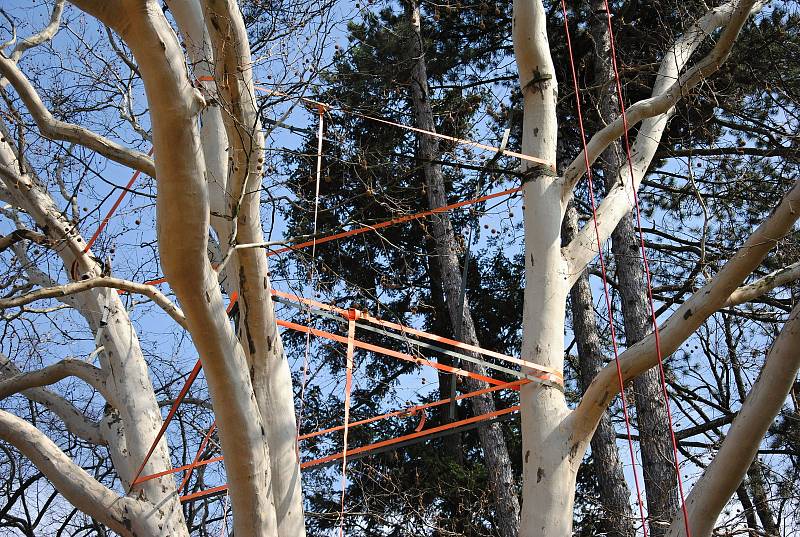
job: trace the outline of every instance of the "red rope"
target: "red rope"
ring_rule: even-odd
[[[662,392],[666,409],[673,452],[675,470],[681,501],[681,507],[687,537],[691,537],[691,531],[678,459],[678,450],[666,381],[660,342],[660,336],[654,304],[651,275],[645,245],[641,220],[641,214],[637,190],[634,186],[633,190],[637,224],[647,288],[647,293],[651,319],[654,332],[655,342]],[[610,10],[608,0],[604,0],[604,6],[606,11],[610,42],[612,65],[614,72],[617,92],[624,129],[624,138],[626,157],[630,175],[630,180],[634,181],[634,176],[628,131],[628,125],[619,72]]]
[[[84,248],[83,253],[87,253],[91,247],[96,241],[102,231],[106,226],[111,218],[118,208],[133,185],[141,173],[141,170],[136,170],[127,184],[111,208],[101,222],[97,229]],[[147,155],[152,156],[154,151],[152,147]]]
[[[157,444],[164,434],[169,424],[173,418],[179,406],[187,394],[202,368],[201,360],[198,359],[178,396],[173,403],[168,414],[159,431],[136,473],[131,483],[131,489],[136,485],[145,481],[145,479],[140,479],[140,475],[152,454]],[[227,313],[230,313],[239,295],[234,291],[231,296],[231,299],[227,308]],[[207,434],[207,438],[212,432],[216,425],[214,424]]]
[[[568,18],[565,0],[561,0],[571,70],[576,101],[577,113],[587,174],[588,186],[590,198],[602,277],[605,301],[608,310],[611,339],[615,360],[618,383],[621,399],[631,463],[633,473],[640,519],[645,537],[648,535],[636,462],[631,431],[630,420],[627,405],[623,377],[620,363],[612,305],[609,290],[603,252],[598,225],[592,172],[588,157],[588,153],[578,84],[574,61]]]
[[[201,369],[201,362],[198,360],[186,381],[178,396],[171,407],[168,414],[155,438],[131,482],[131,491],[135,485],[142,483],[139,479],[140,475],[160,440],[163,436],[169,424],[173,418],[180,404],[199,373]]]

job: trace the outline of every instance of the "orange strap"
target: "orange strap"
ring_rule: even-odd
[[[505,196],[521,191],[522,187],[516,187],[499,192],[443,206],[433,209],[393,219],[347,231],[333,234],[274,250],[269,250],[264,254],[268,257],[302,249],[348,237],[406,222],[449,211],[462,207]],[[145,285],[157,285],[167,282],[166,277],[160,277],[152,280],[144,281]],[[119,294],[124,294],[128,291],[120,290]]]
[[[93,244],[95,243],[103,229],[105,228],[109,221],[120,205],[138,177],[140,176],[141,172],[140,170],[136,170],[127,184],[111,208],[101,222],[97,229],[84,248],[83,253],[87,253]],[[154,148],[151,148],[147,155],[152,156],[154,152]]]
[[[203,439],[198,449],[192,465],[188,470],[177,490],[180,492],[187,485],[190,478],[192,474],[194,468],[200,460],[200,458],[213,433],[216,428],[216,422],[214,421],[208,430]]]
[[[455,340],[422,331],[400,324],[380,319],[362,311],[358,318],[377,325],[419,337],[446,344],[457,348],[491,357],[525,367],[540,373],[540,379],[550,381],[563,386],[563,374],[556,369],[541,365]],[[322,310],[339,314],[345,317],[349,314],[347,310],[302,297],[276,290],[272,290],[272,295],[315,307]]]
[[[352,236],[406,222],[449,211],[454,209],[513,194],[521,190],[521,186],[513,188],[472,199],[462,201],[421,212],[393,219],[367,226],[314,239],[275,250],[271,250],[267,251],[266,256],[271,256],[301,249]]]
[[[464,377],[468,377],[495,385],[505,384],[504,381],[499,380],[462,369],[449,366],[407,354],[364,342],[356,339],[353,342],[355,347],[397,358],[401,360],[432,367],[439,370]],[[287,328],[325,338],[342,343],[347,343],[347,338],[334,334],[288,321],[278,319],[276,324]]]
[[[405,441],[427,436],[432,434],[491,419],[518,411],[520,407],[514,406],[454,422],[422,431],[412,433],[391,439],[348,450],[349,455],[354,455],[367,452],[400,443]],[[227,484],[180,497],[181,503],[228,490]],[[304,469],[343,458],[343,452],[302,463],[300,468]],[[222,460],[220,457],[206,461],[201,461],[201,465]]]
[[[424,415],[426,409],[434,408],[449,403],[451,399],[447,398],[429,403],[414,406],[365,419],[349,423],[348,427],[354,427],[393,417],[411,416],[420,413]],[[141,477],[138,482],[142,482],[187,470],[190,471],[197,467],[224,460],[222,455],[195,462],[168,470]],[[504,389],[516,389],[530,382],[526,380],[519,380],[486,388],[457,396],[454,400],[461,400]],[[298,437],[300,441],[337,431],[342,430],[344,425],[334,427],[309,433]],[[414,432],[420,432],[426,421],[423,417]]]

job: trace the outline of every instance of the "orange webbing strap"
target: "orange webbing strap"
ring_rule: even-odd
[[[393,417],[398,417],[411,416],[424,411],[427,409],[433,408],[450,403],[452,398],[447,398],[432,402],[414,406],[353,422],[348,423],[350,428]],[[506,383],[459,395],[454,398],[457,401],[504,389],[515,389],[530,382],[527,380],[518,380],[512,382]],[[300,441],[340,430],[345,426],[341,425],[334,427],[317,431],[299,436]]]
[[[388,227],[394,225],[422,218],[462,207],[505,196],[521,191],[522,187],[513,188],[476,198],[450,204],[429,210],[385,221],[348,231],[332,234],[275,250],[268,250],[265,255],[268,257],[322,244],[344,238]],[[155,285],[167,282],[166,277],[160,277],[152,280],[145,281],[144,285]],[[128,291],[120,290],[119,294],[124,294]]]
[[[484,355],[532,369],[542,374],[541,379],[563,386],[563,374],[556,369],[541,365],[455,340],[422,331],[400,324],[376,318],[365,312],[360,312],[359,319],[384,327],[422,338],[446,344],[464,350]],[[276,290],[272,290],[272,295],[315,307],[319,309],[347,316],[349,311],[316,301]]]
[[[351,428],[389,418],[411,416],[429,409],[449,403],[451,399],[447,398],[426,404],[418,405],[357,421],[347,424]],[[195,468],[223,460],[223,456],[217,456],[205,460],[201,460],[168,470],[141,477],[139,483],[183,471],[190,471]],[[455,400],[461,400],[504,389],[516,389],[530,382],[526,380],[519,380],[486,388],[457,396]],[[342,430],[344,425],[334,427],[309,433],[298,437],[300,441],[337,431]],[[420,431],[422,427],[418,426],[414,432]],[[420,425],[424,425],[422,418]]]
[[[91,247],[96,241],[102,231],[108,223],[110,219],[116,211],[135,182],[142,172],[140,170],[136,170],[127,184],[111,208],[101,222],[97,229],[84,248],[83,253],[88,252]],[[154,148],[151,148],[147,155],[152,156],[154,152]]]
[[[359,315],[358,310],[350,310],[348,318],[348,328],[346,362],[346,374],[344,408],[343,437],[341,489],[340,524],[340,537],[344,537],[344,520],[345,506],[346,484],[346,471],[350,414],[350,409],[353,373],[353,361],[356,323],[355,322]]]
[[[294,97],[289,94],[275,90],[271,90],[262,86],[255,86],[255,89],[265,93],[286,97],[294,98],[317,107],[321,106],[327,109],[333,109],[368,120],[430,136],[437,138],[503,155],[514,157],[527,161],[546,166],[551,169],[556,170],[554,164],[544,159],[523,154],[469,140],[446,135],[395,122],[382,118],[368,115],[349,109],[340,106],[336,107],[332,105],[304,97]]]
[[[348,450],[349,456],[357,455],[408,441],[479,422],[489,420],[518,411],[520,407],[514,406],[507,408],[476,416],[426,430],[412,433],[391,439]],[[189,501],[224,491],[228,488],[227,484],[179,497],[181,502]],[[332,455],[302,463],[300,468],[304,469],[323,464],[343,458],[343,453],[337,453]],[[206,464],[219,461],[221,457],[200,462]]]
[[[418,438],[477,422],[487,420],[519,410],[519,406],[511,407],[453,422],[426,430],[412,433],[398,437],[349,450],[350,456],[355,455]],[[314,466],[339,459],[343,457],[343,453],[338,453],[329,456],[302,463],[300,468],[306,468]]]
[[[397,358],[401,360],[432,367],[438,370],[457,375],[483,381],[495,385],[505,384],[505,382],[494,378],[482,375],[458,368],[456,368],[407,354],[364,342],[354,339],[353,343],[355,347]],[[306,333],[310,332],[313,335],[325,338],[342,343],[347,343],[347,338],[334,334],[288,321],[277,319],[277,324],[283,327]]]
[[[454,203],[417,213],[400,217],[371,225],[367,225],[356,229],[325,236],[275,250],[270,250],[265,253],[268,257],[321,244],[340,239],[380,229],[394,225],[422,218],[462,207],[513,194],[521,190],[521,186],[475,198]]]

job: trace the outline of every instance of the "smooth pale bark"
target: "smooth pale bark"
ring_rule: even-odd
[[[482,448],[492,496],[493,526],[498,535],[505,537],[516,537],[519,533],[519,502],[507,446],[499,423],[494,423],[477,428]],[[445,300],[447,305],[453,333],[466,343],[480,346],[468,302],[465,297],[463,310],[459,311],[462,280],[454,229],[448,213],[439,213],[431,217],[436,256]],[[419,5],[413,0],[406,0],[406,14],[410,27],[410,54],[414,61],[411,76],[411,99],[417,127],[434,132],[436,127],[431,106],[421,28]],[[441,165],[433,163],[440,158],[438,143],[432,136],[420,135],[418,149],[425,181],[428,200],[431,209],[447,205],[447,193]],[[469,398],[475,415],[490,413],[496,410],[493,395],[489,393]],[[465,385],[468,391],[477,391],[489,386],[484,382],[467,379]],[[465,363],[467,368],[485,375],[484,369]]]
[[[72,376],[79,378],[100,392],[109,402],[113,404],[113,396],[109,397],[105,384],[105,373],[100,369],[79,359],[65,359],[37,370],[28,372],[21,372],[9,378],[0,380],[0,400],[25,390],[33,388],[46,386]]]
[[[755,458],[747,471],[747,487],[753,496],[754,506],[751,502],[749,506],[752,516],[758,515],[767,536],[772,537],[777,537],[779,533],[767,496],[767,488],[765,487],[763,471],[759,459]],[[725,338],[734,384],[740,403],[747,399],[747,391],[742,372],[742,366],[739,358],[737,346],[732,334],[731,319],[729,315],[723,313],[723,323]],[[746,484],[742,483],[739,488],[743,488]],[[754,522],[750,527],[757,527]],[[743,504],[743,508],[747,509],[749,507]],[[734,295],[740,292],[740,288]]]
[[[593,225],[587,225],[562,251],[560,230],[565,204],[571,197],[575,183],[585,168],[582,154],[565,170],[565,180],[523,162],[525,205],[525,300],[524,304],[522,358],[558,369],[563,369],[564,308],[568,290],[596,253],[597,234]],[[529,384],[521,390],[521,410],[524,474],[521,534],[527,536],[568,535],[571,531],[576,473],[590,438],[617,389],[613,364],[603,369],[589,387],[577,410],[572,412],[567,409],[563,395],[552,389],[537,389]],[[652,117],[641,126],[633,156],[633,177],[625,178],[609,192],[598,209],[600,241],[605,241],[631,207],[632,193],[649,165],[674,105],[689,84],[695,84],[717,69],[727,57],[738,33],[756,2],[746,1],[713,10],[679,40],[663,61],[653,92],[654,97],[630,107],[630,124]],[[522,152],[552,162],[556,157],[556,87],[546,31],[545,11],[540,0],[515,0],[514,5],[514,46],[524,106]],[[678,77],[692,53],[712,29],[726,25],[711,53]],[[623,132],[618,119],[589,142],[590,163]],[[654,357],[650,351],[627,361],[626,378],[634,378],[654,365]],[[723,301],[755,266],[751,266],[726,292]],[[626,352],[631,356],[652,342],[648,339]],[[680,336],[682,342],[695,327]]]
[[[101,276],[57,286],[39,289],[27,294],[5,299],[0,299],[0,309],[4,309],[23,306],[37,300],[52,298],[60,298],[98,288],[106,288],[122,290],[143,295],[149,298],[176,321],[178,325],[185,327],[185,317],[180,309],[176,306],[154,286],[117,278]],[[0,165],[0,177],[14,176]]]
[[[163,535],[159,529],[143,523],[144,519],[140,515],[141,503],[129,498],[122,498],[98,482],[70,459],[45,435],[28,422],[0,409],[0,439],[9,442],[22,452],[50,481],[57,490],[74,506],[123,536],[148,535]]]
[[[106,8],[90,2],[79,2],[118,32],[134,54],[142,76],[151,113],[158,182],[157,219],[161,261],[164,272],[184,311],[192,338],[201,358],[214,408],[229,481],[235,532],[240,535],[275,535],[277,531],[275,508],[272,497],[270,468],[266,433],[255,398],[245,355],[228,320],[216,273],[208,260],[209,197],[197,117],[205,102],[188,77],[181,48],[158,3],[130,4],[130,8],[110,14]]]
[[[99,424],[91,420],[73,404],[57,394],[45,388],[28,388],[20,393],[26,398],[39,404],[46,408],[61,419],[68,432],[91,444],[98,445],[107,445],[108,443],[101,433]],[[0,354],[0,380],[22,374],[20,369],[4,355]]]
[[[763,368],[755,384],[730,428],[723,443],[714,459],[693,488],[687,499],[687,505],[693,537],[710,537],[718,516],[742,480],[756,455],[764,435],[783,405],[789,393],[800,365],[800,321],[800,306],[796,306],[783,329],[770,350]],[[668,537],[685,537],[685,530],[682,519],[675,518],[668,532]]]
[[[100,431],[104,438],[122,483],[128,487],[133,477],[133,473],[151,446],[161,422],[161,415],[143,355],[135,331],[117,292],[112,289],[99,287],[78,295],[72,303],[86,320],[104,350],[99,355],[101,369],[108,373],[104,381],[105,395],[113,409],[114,419],[104,418]],[[85,241],[56,205],[43,185],[32,175],[19,173],[20,168],[29,169],[25,163],[20,164],[14,151],[8,142],[5,126],[0,125],[3,140],[0,144],[0,175],[11,204],[27,213],[44,232],[62,261],[66,272],[74,279],[99,277],[103,269],[91,254],[83,254]],[[172,479],[168,477],[153,480],[136,487],[135,492],[142,505],[140,516],[150,519],[154,527],[160,528],[158,532],[144,535],[168,534],[175,536],[188,535]],[[150,473],[166,470],[171,467],[166,441],[162,439],[157,445],[144,471]]]
[[[279,536],[301,537],[305,531],[299,461],[296,449],[297,428],[291,374],[277,327],[272,299],[267,259],[261,248],[236,249],[238,268],[235,274],[239,295],[239,322],[240,338],[248,358],[255,395],[267,433],[272,475],[272,490],[276,511]],[[226,185],[227,205],[225,214],[232,216],[234,224],[231,237],[220,237],[221,242],[228,241],[229,248],[238,243],[251,244],[264,242],[260,209],[261,182],[264,171],[264,138],[256,101],[251,57],[247,33],[238,4],[230,0],[210,0],[204,3],[207,29],[215,52],[215,76],[218,98],[225,111],[222,117],[228,141],[227,149],[229,157]]]
[[[57,120],[46,107],[33,86],[16,65],[16,61],[7,57],[0,51],[0,73],[15,89],[36,122],[40,132],[44,136],[53,140],[67,141],[79,144],[95,151],[111,160],[138,170],[153,177],[155,170],[152,159],[145,154],[125,147],[118,143],[101,136],[81,126]]]
[[[781,269],[775,271],[749,284],[740,287],[729,297],[725,304],[726,307],[742,304],[749,301],[757,299],[771,290],[792,282],[800,278],[800,262],[797,262]]]
[[[561,254],[561,224],[564,214],[561,192],[563,181],[546,169],[533,167],[526,161],[521,166],[528,176],[524,185],[525,265],[522,359],[563,371],[564,341],[564,316],[567,293],[567,266]],[[573,446],[565,419],[569,413],[563,393],[556,389],[529,384],[521,389],[521,412],[523,459],[523,498],[520,534],[524,536],[563,536],[571,533],[576,475],[589,439],[585,437],[582,446]],[[557,124],[556,112],[557,86],[546,31],[546,15],[540,0],[514,0],[513,38],[524,108],[522,153],[554,162],[556,158]]]
[[[597,479],[599,500],[603,511],[603,521],[609,537],[635,537],[634,519],[630,504],[631,492],[626,483],[617,443],[616,430],[607,412],[601,418],[590,442],[592,453],[592,470]],[[603,353],[599,335],[588,271],[586,269],[570,291],[570,306],[572,317],[572,329],[578,349],[579,369],[579,385],[583,393],[603,366]],[[570,241],[578,229],[577,211],[571,202],[563,226],[564,241]]]

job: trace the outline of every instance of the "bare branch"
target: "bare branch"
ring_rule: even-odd
[[[42,135],[50,139],[69,141],[88,148],[118,163],[140,171],[155,178],[155,169],[153,160],[144,153],[130,149],[80,126],[57,120],[46,107],[30,82],[19,69],[13,60],[0,53],[0,75],[6,78],[15,89],[23,101],[36,122]]]
[[[70,402],[53,392],[45,388],[28,388],[20,393],[30,400],[40,404],[58,416],[64,423],[69,432],[86,441],[96,445],[106,445],[107,441],[100,432],[99,425],[90,419]],[[0,378],[21,374],[20,370],[5,356],[0,353]]]
[[[710,11],[681,38],[664,58],[650,99],[640,101],[628,109],[627,116],[628,128],[645,119],[631,151],[631,171],[626,165],[621,168],[616,183],[597,209],[597,231],[593,225],[585,225],[578,234],[562,251],[568,265],[568,279],[572,285],[581,272],[596,255],[597,233],[604,243],[620,221],[633,208],[634,196],[657,150],[659,141],[675,105],[687,91],[716,71],[728,57],[740,31],[752,12],[760,9],[761,3],[756,0],[743,0],[737,4],[730,3]],[[591,163],[614,141],[624,132],[624,119],[620,117],[592,137],[587,147]],[[678,76],[692,54],[710,32],[724,24],[726,25],[712,51],[682,75]],[[562,198],[569,199],[578,180],[586,170],[582,152],[565,171]]]
[[[800,278],[800,262],[796,262],[788,266],[773,272],[750,284],[741,287],[734,291],[723,306],[728,307],[737,305],[751,301],[780,286],[788,284]]]
[[[46,236],[28,229],[18,229],[5,236],[0,236],[0,252],[4,251],[15,244],[23,240],[29,240],[37,244],[44,245],[49,242]]]
[[[122,279],[109,277],[96,277],[89,279],[34,291],[22,296],[5,299],[0,299],[0,309],[5,309],[22,306],[37,300],[52,298],[59,298],[97,288],[111,288],[147,296],[160,307],[182,327],[186,329],[186,319],[182,311],[155,287],[153,286]]]
[[[742,27],[752,13],[761,8],[761,3],[754,0],[743,0],[736,4],[731,2],[711,10],[689,29],[664,57],[651,97],[636,103],[626,110],[627,125],[629,129],[645,119],[668,113],[687,92],[719,69],[728,57]],[[607,147],[625,133],[625,123],[621,115],[594,135],[587,145],[590,165],[594,162]],[[680,72],[694,51],[714,30],[726,24],[726,26],[715,46],[709,54],[679,77],[674,76]],[[576,184],[586,171],[584,154],[582,151],[564,171],[564,198],[568,200]]]
[[[762,439],[786,400],[800,365],[800,353],[796,352],[800,344],[800,304],[793,309],[790,317],[771,349],[760,375],[729,430],[723,443],[713,461],[693,488],[686,502],[692,534],[699,536],[709,536],[720,513],[744,477],[758,451]],[[686,537],[685,528],[682,517],[674,518],[667,535],[671,537]]]
[[[773,246],[789,232],[800,215],[796,207],[800,206],[800,181],[798,181],[775,210],[750,236],[744,244],[716,275],[713,279],[684,302],[659,328],[661,356],[666,359],[711,315],[722,308],[744,279],[755,270]],[[619,390],[616,367],[611,363],[600,371],[586,391],[579,405],[569,418],[573,424],[573,437],[577,440],[589,437],[600,417]],[[620,354],[620,365],[624,381],[633,378],[657,364],[656,343],[654,333]]]
[[[36,388],[52,384],[72,376],[79,378],[96,389],[108,400],[109,392],[106,387],[105,380],[106,375],[98,368],[81,360],[75,359],[66,359],[57,363],[32,372],[23,372],[0,381],[0,400],[15,394],[31,388]]]
[[[61,17],[65,4],[65,0],[56,0],[51,16],[50,20],[47,26],[39,32],[27,38],[22,39],[16,46],[11,54],[12,61],[17,62],[26,51],[52,39],[59,29]]]
[[[135,500],[120,497],[97,481],[75,463],[44,434],[26,421],[0,409],[0,439],[8,442],[21,451],[50,481],[57,490],[73,505],[121,535],[131,535],[131,515],[140,512],[140,507]]]

